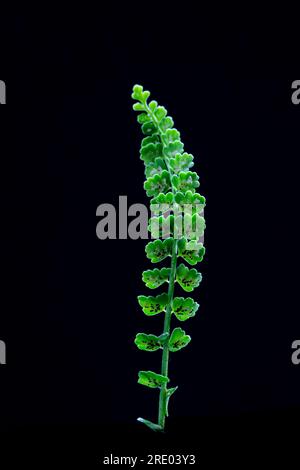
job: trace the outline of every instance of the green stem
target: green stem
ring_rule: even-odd
[[[165,314],[164,327],[164,333],[170,334],[170,328],[172,309],[172,304],[174,292],[174,288],[176,272],[177,254],[177,240],[174,240],[172,249],[171,270],[169,281],[168,296],[168,303]],[[167,409],[167,385],[165,384],[160,388],[159,403],[158,424],[164,429],[165,425],[165,421]],[[169,346],[167,340],[163,348],[161,370],[161,374],[164,376],[168,376],[169,352]]]
[[[168,304],[165,311],[164,328],[163,333],[168,333],[170,336],[170,329],[173,297],[174,293],[174,287],[176,275],[177,255],[178,240],[174,238],[172,249],[171,268],[169,280],[168,297]],[[158,423],[164,431],[167,410],[167,385],[165,384],[160,388],[158,418]],[[163,153],[165,164],[170,176],[170,180],[172,181],[172,173],[169,162],[164,150],[166,145],[164,134],[155,115],[145,101],[144,105],[147,112],[157,127],[163,147]],[[169,353],[169,345],[167,340],[163,347],[161,370],[161,375],[168,377]],[[171,181],[171,188],[174,195],[176,191]]]

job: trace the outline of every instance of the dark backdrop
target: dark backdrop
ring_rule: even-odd
[[[159,369],[160,355],[138,352],[132,342],[137,331],[160,331],[162,318],[145,318],[137,305],[136,295],[148,292],[141,280],[141,272],[150,267],[144,253],[145,240],[98,240],[96,236],[96,207],[103,202],[117,204],[119,195],[128,195],[128,204],[148,201],[143,189],[143,166],[139,158],[140,132],[130,98],[132,85],[140,82],[169,111],[182,135],[186,150],[195,155],[195,169],[200,175],[201,191],[207,198],[206,257],[200,268],[205,279],[193,295],[201,306],[196,317],[184,325],[193,338],[190,347],[171,358],[170,369],[171,383],[180,385],[171,402],[170,434],[177,439],[192,431],[197,450],[204,436],[213,443],[215,429],[223,438],[230,428],[260,429],[261,423],[298,422],[300,405],[299,370],[291,362],[291,343],[299,337],[297,219],[298,203],[299,109],[291,103],[291,82],[297,78],[294,51],[296,28],[285,33],[265,20],[254,27],[243,22],[230,25],[215,17],[187,15],[173,31],[174,22],[158,21],[151,13],[144,27],[137,11],[127,20],[103,12],[54,16],[40,11],[38,17],[20,13],[6,18],[3,28],[1,78],[7,82],[8,105],[1,111],[3,144],[7,144],[3,165],[3,222],[4,294],[7,301],[1,312],[1,338],[7,342],[7,366],[1,368],[1,425],[12,434],[44,433],[82,436],[88,434],[98,453],[105,452],[99,444],[100,434],[105,430],[107,452],[126,436],[151,436],[135,422],[137,416],[155,419],[157,408],[157,392],[136,385],[138,369]]]

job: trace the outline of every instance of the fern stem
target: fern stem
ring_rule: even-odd
[[[177,247],[178,241],[174,240],[172,249],[171,270],[169,281],[168,296],[168,303],[165,314],[164,325],[164,333],[170,334],[170,328],[172,308],[172,304],[174,292],[174,288],[176,272],[177,256]],[[159,401],[158,424],[164,429],[165,425],[165,421],[167,410],[167,386],[165,383],[160,390]],[[162,356],[161,374],[168,377],[169,353],[169,348],[168,341],[164,344]]]

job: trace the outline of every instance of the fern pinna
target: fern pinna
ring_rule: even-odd
[[[170,267],[157,268],[144,271],[142,278],[148,288],[155,289],[168,282],[168,291],[155,296],[138,295],[138,301],[144,313],[149,316],[156,315],[164,312],[164,328],[161,335],[138,333],[135,339],[135,343],[139,349],[146,351],[155,351],[162,349],[161,373],[149,371],[139,371],[138,383],[159,390],[158,423],[141,418],[137,419],[156,431],[164,431],[169,399],[178,387],[168,388],[169,379],[168,374],[169,354],[178,351],[188,345],[192,338],[180,327],[175,327],[171,333],[171,319],[173,314],[180,323],[194,316],[200,305],[190,297],[174,297],[175,282],[186,292],[192,292],[199,284],[203,276],[194,268],[189,268],[183,263],[178,264],[177,259],[181,258],[190,265],[195,265],[203,259],[205,249],[200,240],[204,233],[205,221],[202,215],[206,199],[195,191],[199,186],[198,174],[189,170],[194,164],[192,155],[184,152],[184,146],[180,139],[180,135],[166,109],[153,100],[149,102],[150,91],[144,91],[142,86],[134,85],[132,97],[136,102],[132,108],[139,113],[138,118],[144,137],[141,144],[140,157],[144,163],[146,180],[144,185],[147,195],[151,198],[150,205],[152,216],[149,222],[149,230],[153,240],[146,245],[146,257],[154,264],[171,257]]]

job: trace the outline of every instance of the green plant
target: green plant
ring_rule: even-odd
[[[178,387],[168,388],[169,379],[168,374],[169,354],[178,351],[188,345],[192,338],[180,327],[176,327],[171,333],[171,318],[173,314],[181,323],[194,316],[200,305],[191,298],[174,297],[175,282],[186,292],[192,292],[201,282],[201,274],[194,268],[189,268],[182,263],[178,265],[177,261],[179,257],[193,266],[202,260],[206,250],[199,239],[204,233],[205,221],[202,214],[206,199],[195,191],[199,185],[199,175],[189,170],[193,165],[193,156],[185,152],[179,131],[173,127],[173,119],[167,115],[167,110],[155,101],[148,102],[150,91],[144,91],[142,86],[134,85],[132,97],[136,102],[133,106],[134,110],[139,112],[137,120],[142,126],[144,137],[141,144],[140,157],[144,161],[146,180],[144,185],[147,195],[151,197],[150,206],[153,215],[149,222],[149,231],[155,240],[148,243],[146,247],[147,258],[153,263],[158,263],[171,256],[170,267],[157,268],[143,272],[143,280],[148,288],[154,289],[168,282],[168,292],[153,296],[138,295],[138,301],[144,313],[149,316],[156,315],[164,312],[164,332],[158,336],[152,334],[138,333],[135,339],[135,343],[139,349],[146,351],[156,351],[162,348],[162,359],[160,374],[150,371],[139,371],[138,383],[159,390],[158,423],[141,418],[137,418],[153,430],[164,431],[169,400]]]

